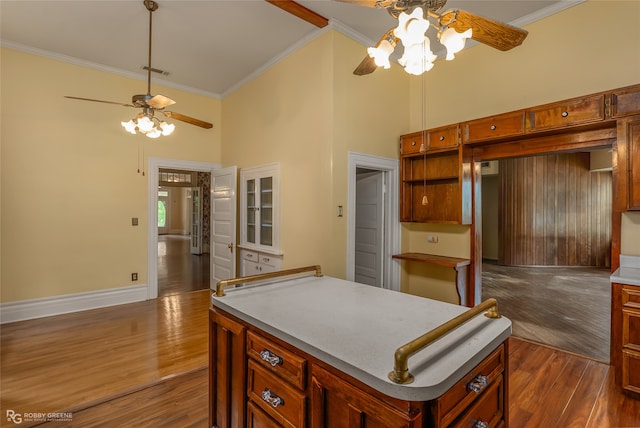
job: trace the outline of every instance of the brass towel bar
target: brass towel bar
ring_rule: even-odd
[[[280,277],[305,273],[310,272],[315,272],[313,276],[322,277],[321,267],[319,264],[314,266],[310,266],[266,273],[217,281],[216,286],[215,297],[221,297],[225,295],[224,288],[228,286],[258,281]]]
[[[402,384],[409,384],[413,382],[414,378],[408,369],[408,358],[421,350],[433,342],[457,328],[476,316],[481,313],[487,311],[485,315],[489,318],[500,318],[501,316],[498,311],[497,302],[494,298],[489,298],[471,309],[415,339],[398,348],[395,352],[394,359],[394,370],[389,373],[388,378],[395,383]]]

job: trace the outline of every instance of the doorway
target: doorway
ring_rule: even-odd
[[[348,156],[347,245],[347,280],[358,282],[393,290],[400,291],[400,268],[398,260],[392,259],[392,255],[400,253],[400,234],[398,189],[399,171],[399,163],[397,159],[391,159],[365,154],[350,152]],[[342,207],[338,206],[338,217],[342,216]],[[360,218],[358,218],[358,203],[360,203]]]
[[[513,335],[608,363],[610,346],[610,310],[611,294],[609,285],[612,226],[612,155],[610,149],[581,152],[542,155],[482,162],[482,298],[495,297],[500,304],[501,312],[513,321]]]
[[[148,299],[154,299],[158,297],[159,293],[159,259],[158,210],[159,195],[158,194],[158,184],[160,180],[160,169],[168,169],[198,172],[207,172],[211,173],[216,170],[220,169],[220,165],[218,164],[170,159],[149,158],[148,179],[148,221],[147,238],[148,236],[147,251],[148,258],[147,271],[148,280],[147,289]],[[190,253],[190,248],[189,241],[187,238],[186,243],[187,252]],[[192,257],[210,257],[208,255]],[[205,222],[210,221],[206,218]]]

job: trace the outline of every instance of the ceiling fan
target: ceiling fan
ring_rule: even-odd
[[[438,40],[446,47],[448,52],[447,59],[453,59],[453,54],[455,49],[461,50],[464,46],[464,41],[468,38],[502,51],[506,51],[520,45],[529,33],[522,29],[461,10],[455,9],[440,12],[445,5],[447,0],[336,0],[368,7],[386,9],[390,15],[399,20],[398,28],[392,28],[384,34],[373,48],[368,49],[369,54],[358,66],[353,73],[357,75],[365,75],[371,73],[381,66],[388,69],[388,58],[400,40],[405,47],[405,58],[408,50],[402,33],[408,32],[413,27],[424,27],[421,39],[417,47],[425,52],[423,41],[430,42],[424,35],[429,24],[428,18],[432,18],[435,23],[431,23],[438,31]],[[421,58],[421,63],[413,73],[402,63],[403,57],[399,61],[410,74],[419,74],[430,69],[435,58],[429,49]]]
[[[151,138],[156,138],[162,135],[169,135],[176,126],[161,121],[155,117],[155,112],[161,112],[165,117],[174,119],[207,129],[214,127],[211,123],[197,119],[175,112],[164,110],[168,106],[175,104],[175,101],[163,95],[151,95],[151,73],[152,69],[151,64],[152,30],[152,16],[154,11],[158,9],[158,4],[152,0],[143,0],[144,5],[149,12],[149,36],[148,65],[145,67],[147,71],[147,93],[143,94],[133,95],[131,104],[85,98],[70,96],[65,96],[65,98],[119,105],[127,107],[141,108],[143,110],[136,115],[135,119],[126,122],[122,122],[122,126],[129,132],[133,134],[139,132]]]

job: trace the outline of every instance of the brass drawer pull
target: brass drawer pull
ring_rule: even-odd
[[[563,111],[561,114],[562,117],[564,118],[568,117],[569,113],[567,111]]]
[[[493,131],[497,129],[497,126],[495,125],[491,125],[490,127],[491,128],[489,129]]]
[[[489,380],[488,376],[478,375],[472,381],[467,384],[467,390],[475,392],[476,394],[480,394],[488,384],[488,380]]]
[[[283,399],[275,394],[269,389],[268,388],[264,390],[263,390],[261,395],[263,400],[268,403],[272,405],[275,408],[279,406],[280,405],[284,405],[285,404]]]
[[[477,420],[473,426],[475,428],[489,428],[489,424],[488,423],[483,421],[479,419],[480,420]]]
[[[283,359],[279,356],[270,352],[269,350],[265,349],[259,353],[262,360],[268,363],[273,367],[277,365],[282,365],[283,363]]]

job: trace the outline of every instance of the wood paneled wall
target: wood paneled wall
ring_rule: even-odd
[[[573,153],[501,160],[499,167],[499,219],[498,236],[499,242],[498,263],[508,265],[589,266],[610,267],[612,202],[612,185],[611,172],[589,172],[589,153]]]

